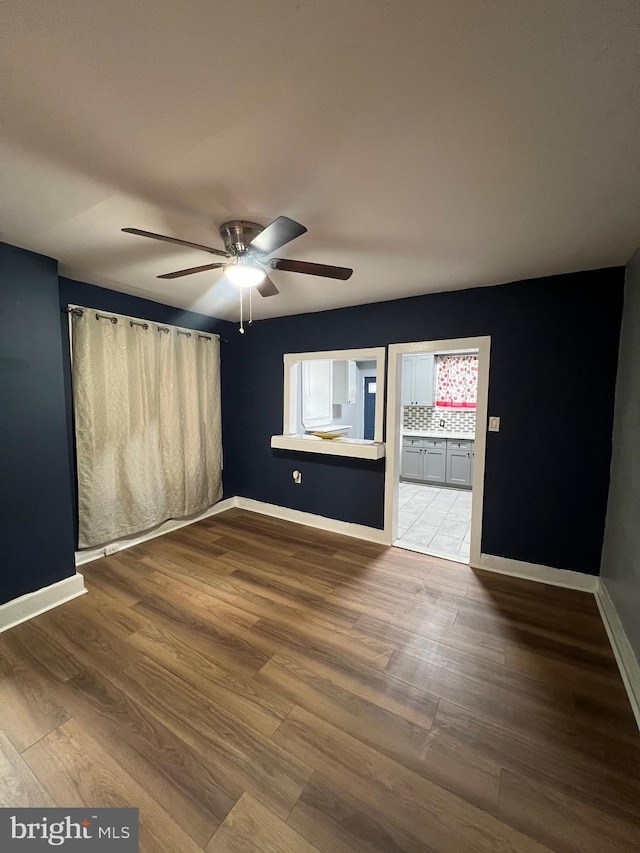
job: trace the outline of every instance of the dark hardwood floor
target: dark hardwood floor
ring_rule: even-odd
[[[0,806],[134,806],[140,808],[141,850],[174,853],[240,851],[356,853],[406,851],[637,851],[640,847],[640,737],[592,595],[476,571],[460,565],[233,510],[83,567],[89,593],[0,636]]]

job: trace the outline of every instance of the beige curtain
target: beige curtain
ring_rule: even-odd
[[[93,547],[151,528],[168,519],[184,517],[204,510],[221,498],[221,430],[219,340],[217,336],[81,308],[71,312],[73,381],[79,502],[79,548]]]

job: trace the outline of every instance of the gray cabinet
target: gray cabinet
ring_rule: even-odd
[[[446,479],[446,440],[440,439],[426,439],[405,437],[403,441],[402,454],[401,475],[404,480],[410,480],[445,483]]]
[[[472,463],[473,441],[469,440],[456,440],[448,439],[447,444],[447,475],[446,482],[452,485],[465,486],[472,486]]]
[[[446,452],[445,448],[429,447],[424,448],[423,467],[423,479],[428,482],[441,483],[446,483]]]
[[[420,446],[411,445],[402,447],[402,477],[406,480],[412,480],[423,481],[423,448]]]
[[[401,476],[403,480],[411,480],[432,483],[440,483],[469,488],[472,484],[473,454],[474,440],[460,440],[456,439],[403,437]]]
[[[434,355],[430,353],[404,354],[402,359],[401,405],[415,405],[432,406],[434,401]]]

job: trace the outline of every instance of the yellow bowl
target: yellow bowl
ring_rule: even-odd
[[[345,437],[345,433],[341,432],[329,432],[315,431],[311,433],[311,434],[325,440],[331,440]]]

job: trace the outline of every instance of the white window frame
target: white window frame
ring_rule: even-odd
[[[299,353],[288,353],[284,355],[283,435],[289,435],[296,432],[297,426],[296,414],[298,410],[299,383],[295,381],[297,374],[297,366],[305,361],[316,360],[352,360],[356,361],[375,360],[376,364],[376,375],[377,387],[374,432],[374,442],[383,443],[385,414],[384,405],[386,354],[385,346],[360,349],[351,349],[332,351],[322,351]]]

